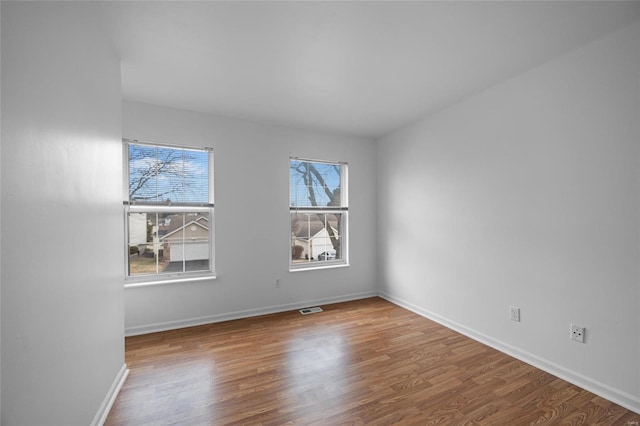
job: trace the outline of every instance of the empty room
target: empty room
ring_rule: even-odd
[[[0,222],[0,424],[5,425],[414,425],[522,425],[535,424],[640,425],[640,1],[165,1],[4,1],[0,3],[1,69]]]

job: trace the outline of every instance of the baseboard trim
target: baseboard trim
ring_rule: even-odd
[[[112,384],[99,409],[90,425],[93,426],[103,426],[110,411],[129,373],[129,370],[126,364],[123,364]]]
[[[636,413],[640,414],[640,398],[565,368],[552,362],[523,351],[513,346],[462,325],[401,299],[384,292],[379,292],[378,296],[388,301],[438,323],[446,327],[513,357],[604,398]]]
[[[343,302],[362,299],[370,297],[377,297],[378,291],[371,291],[328,298],[309,300],[298,302],[254,309],[245,310],[188,319],[158,323],[146,325],[129,327],[125,329],[125,337],[152,333],[208,324],[251,317],[295,310],[311,306]]]

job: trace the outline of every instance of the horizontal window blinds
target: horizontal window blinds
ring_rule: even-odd
[[[209,166],[210,156],[208,150],[202,150],[128,143],[128,153],[129,203],[134,204],[200,206],[210,205],[213,201],[209,199],[210,190],[209,185]]]

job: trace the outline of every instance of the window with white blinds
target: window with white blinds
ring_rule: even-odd
[[[294,270],[299,269],[346,265],[348,257],[347,244],[348,207],[347,196],[347,164],[340,162],[328,162],[290,158],[290,206],[291,244],[290,269]]]
[[[124,140],[124,174],[126,241],[126,275],[129,283],[177,279],[213,275],[213,234],[213,153],[211,149],[190,148]]]

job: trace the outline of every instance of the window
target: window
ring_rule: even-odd
[[[348,258],[346,233],[348,221],[347,182],[347,164],[306,160],[290,158],[290,211],[291,233],[291,255],[290,266],[291,270],[327,266],[346,265]]]
[[[213,150],[160,145],[124,140],[125,180],[126,265],[127,279],[136,282],[143,282],[203,276],[211,276],[213,272]]]

